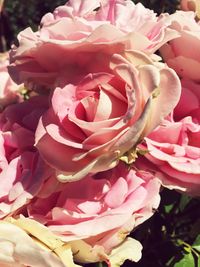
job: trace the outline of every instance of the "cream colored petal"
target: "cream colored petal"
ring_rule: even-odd
[[[118,164],[118,157],[120,152],[118,151],[111,151],[111,152],[104,155],[102,155],[95,159],[83,168],[77,172],[76,173],[72,172],[57,172],[57,179],[61,182],[65,183],[66,182],[72,182],[77,181],[81,179],[89,173],[91,172],[93,173],[110,169],[114,167]]]
[[[26,232],[19,227],[8,222],[0,221],[0,266],[15,266],[46,267],[66,267],[61,261],[52,251],[48,251],[40,248]]]
[[[46,227],[39,223],[33,220],[26,218],[22,217],[16,220],[10,218],[10,223],[11,223],[19,227],[27,233],[27,234],[32,236],[39,243],[41,243],[41,246],[46,247],[46,249],[51,251],[56,254],[63,264],[59,266],[76,267],[78,267],[78,265],[74,264],[73,259],[71,248],[69,244],[63,242]]]
[[[141,250],[142,252],[142,246],[140,242],[136,240],[131,238],[127,238],[121,245],[112,250],[111,254],[109,256],[110,266],[112,267],[116,267],[121,266],[124,262],[126,260],[137,262],[141,259],[142,255]]]
[[[128,50],[124,52],[124,55],[127,60],[135,66],[148,65],[150,64],[151,66],[153,63],[152,58],[142,52],[133,50],[129,51]]]
[[[70,245],[72,249],[74,255],[74,259],[78,262],[85,263],[91,263],[105,261],[108,259],[108,256],[105,254],[104,249],[102,246],[95,246],[93,247],[84,241],[82,240],[78,240],[70,242]]]

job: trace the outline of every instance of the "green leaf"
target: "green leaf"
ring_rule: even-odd
[[[179,205],[180,211],[183,211],[187,205],[191,200],[191,197],[190,197],[186,195],[182,195],[180,200],[180,204]]]
[[[196,238],[193,244],[193,246],[200,246],[200,233]]]
[[[200,252],[200,233],[196,238],[192,246],[193,248]]]
[[[164,206],[165,212],[166,213],[168,214],[168,212],[169,214],[172,209],[173,209],[174,205],[175,204],[169,204],[171,205],[166,205]]]
[[[192,253],[188,253],[190,254],[185,254],[183,258],[178,262],[173,266],[175,267],[195,267],[195,263]]]
[[[199,257],[197,262],[197,266],[200,266],[200,257]]]

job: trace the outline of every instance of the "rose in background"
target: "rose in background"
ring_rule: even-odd
[[[200,1],[198,0],[181,0],[181,9],[185,11],[192,11],[196,12],[196,13],[199,18],[200,14]]]
[[[39,96],[18,104],[11,105],[2,112],[0,116],[0,145],[1,163],[0,180],[1,184],[0,191],[0,216],[1,218],[15,212],[29,201],[33,196],[37,194],[42,184],[47,178],[51,176],[51,171],[42,160],[34,146],[34,135],[38,120],[41,115],[47,107],[47,99],[41,96]]]
[[[191,195],[200,196],[200,85],[188,80],[182,80],[182,93],[181,98],[173,113],[164,120],[162,124],[153,131],[145,140],[145,145],[141,147],[149,151],[144,156],[153,164],[150,164],[146,161],[141,159],[139,166],[146,165],[144,169],[149,169],[154,170],[161,179],[163,185],[169,188],[185,192]]]
[[[20,83],[26,83],[30,89],[38,90],[44,88],[54,88],[55,86],[64,87],[63,78],[68,79],[66,83],[71,82],[71,75],[75,72],[78,76],[78,71],[82,71],[89,64],[95,61],[95,55],[103,51],[104,56],[122,52],[126,49],[134,49],[142,51],[148,54],[152,54],[163,44],[177,36],[176,32],[168,27],[171,22],[169,15],[165,14],[159,17],[152,11],[139,4],[135,5],[131,0],[125,1],[84,1],[69,1],[66,5],[56,8],[53,14],[49,13],[44,16],[41,21],[41,27],[38,32],[33,32],[29,27],[18,35],[19,47],[13,47],[11,55],[11,64],[9,68],[10,73],[15,82]],[[93,67],[98,65],[94,63]]]
[[[56,169],[58,174],[58,179],[64,181],[69,181],[81,179],[88,173],[94,173],[112,168],[117,165],[120,157],[126,152],[134,147],[142,138],[153,130],[168,113],[172,110],[179,100],[180,92],[180,81],[173,71],[162,64],[154,63],[151,59],[141,52],[125,52],[125,57],[116,54],[112,57],[110,62],[103,62],[101,66],[105,71],[101,72],[90,73],[81,80],[77,80],[76,84],[69,84],[62,88],[56,88],[52,97],[52,105],[46,113],[41,117],[36,133],[36,145],[41,155],[49,165]],[[52,147],[55,149],[52,154]],[[95,64],[99,65],[96,60]]]
[[[4,3],[4,0],[0,0],[0,13],[2,11]]]
[[[173,68],[180,77],[192,80],[198,82],[200,81],[200,58],[199,54],[200,38],[200,24],[195,21],[195,14],[192,12],[188,12],[178,11],[174,14],[170,16],[173,22],[169,27],[172,29],[177,31],[180,35],[180,37],[174,39],[163,45],[160,50],[163,58],[169,67]]]
[[[9,56],[8,52],[4,53],[0,53],[0,108],[2,109],[10,104],[18,102],[23,98],[20,96],[19,89],[21,87],[14,83],[10,76],[8,72],[7,67],[9,64],[9,59],[8,61]]]
[[[105,172],[98,173],[94,175],[89,175],[80,181],[58,185],[50,195],[48,187],[44,184],[38,196],[33,199],[27,206],[29,217],[46,225],[52,232],[60,237],[62,241],[69,242],[74,253],[74,260],[85,263],[90,262],[95,262],[104,260],[112,262],[116,260],[113,258],[114,250],[121,250],[125,249],[123,261],[127,258],[134,261],[138,261],[141,257],[141,246],[138,241],[125,238],[133,229],[153,215],[154,211],[158,207],[160,199],[159,195],[160,183],[154,176],[147,172],[131,169],[126,165],[121,162],[117,167]]]
[[[40,30],[35,33],[27,29],[19,35],[19,48],[12,48],[10,71],[16,81],[23,81],[32,89],[38,90],[44,87],[57,88],[53,93],[52,106],[42,118],[36,132],[36,145],[45,161],[58,171],[58,178],[63,181],[75,180],[80,179],[90,172],[94,173],[105,170],[116,166],[120,157],[126,152],[131,149],[147,134],[173,109],[179,98],[180,92],[179,81],[174,72],[161,64],[153,63],[150,58],[141,52],[125,52],[125,49],[137,49],[151,55],[164,43],[178,35],[175,31],[168,28],[171,22],[169,15],[163,15],[158,18],[152,11],[145,8],[140,4],[136,5],[131,1],[118,1],[94,1],[92,5],[90,1],[70,1],[65,5],[57,8],[53,14],[48,14],[43,17]],[[55,154],[49,150],[53,145]],[[121,104],[120,109],[116,108]]]

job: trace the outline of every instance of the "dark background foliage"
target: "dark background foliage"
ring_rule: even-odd
[[[200,201],[180,194],[174,191],[164,189],[161,194],[161,205],[155,213],[153,217],[136,229],[132,234],[133,237],[140,240],[143,245],[143,259],[138,263],[132,263],[127,261],[123,266],[142,267],[200,267]],[[48,0],[44,1],[38,0],[5,0],[5,4],[3,12],[0,17],[0,50],[5,51],[10,48],[11,44],[16,41],[17,33],[27,27],[30,27],[36,30],[40,22],[41,17],[48,12],[52,12],[56,6],[64,4],[67,0]],[[141,2],[147,7],[152,9],[159,14],[163,12],[174,13],[179,7],[179,0],[144,0],[140,1],[134,0],[135,3]],[[100,267],[104,264],[96,264]]]

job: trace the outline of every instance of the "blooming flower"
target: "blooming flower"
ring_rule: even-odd
[[[137,261],[141,258],[141,245],[136,241],[129,241],[125,238],[130,232],[134,228],[150,217],[158,206],[160,198],[159,193],[160,183],[156,178],[149,173],[135,170],[134,169],[128,170],[128,167],[121,163],[115,168],[111,170],[93,175],[89,175],[80,181],[63,184],[55,190],[55,192],[49,195],[45,185],[39,195],[27,207],[29,216],[47,226],[53,233],[57,235],[65,242],[70,242],[73,251],[77,251],[74,258],[80,262],[93,262],[105,260],[109,261],[113,254],[113,250],[127,242],[133,247],[134,252],[132,260]],[[131,254],[126,256],[131,258]]]
[[[145,157],[154,164],[149,166],[146,162],[146,168],[154,170],[156,173],[161,172],[161,174],[157,174],[162,181],[163,185],[172,189],[174,188],[193,195],[200,195],[200,114],[200,86],[191,81],[186,80],[182,80],[182,93],[181,98],[171,117],[166,118],[161,125],[154,130],[145,140],[146,145],[142,148],[147,148],[149,153],[145,153]]]
[[[153,54],[161,45],[177,36],[177,33],[167,27],[171,22],[169,15],[165,14],[160,17],[156,17],[155,13],[140,4],[135,5],[131,0],[105,1],[96,0],[94,1],[77,0],[73,1],[68,1],[66,5],[56,8],[53,14],[49,13],[44,16],[41,21],[41,27],[38,32],[33,32],[29,27],[18,35],[19,47],[13,47],[11,55],[11,65],[9,68],[10,73],[15,82],[19,83],[26,82],[29,88],[36,90],[43,88],[53,88],[57,85],[63,87],[62,81],[62,77],[70,76],[80,68],[84,68],[88,63],[95,62],[95,55],[103,51],[107,54],[119,53],[127,49],[143,51],[148,54]]]
[[[1,178],[0,197],[0,217],[3,217],[16,211],[29,201],[35,195],[36,195],[45,179],[51,176],[50,168],[45,164],[34,147],[34,132],[38,119],[45,107],[46,100],[41,97],[37,97],[23,103],[13,105],[6,108],[0,117],[0,150],[1,160],[0,165],[1,169],[0,174]]]
[[[187,11],[192,11],[196,12],[196,13],[199,18],[200,12],[200,1],[198,0],[181,0],[181,9]]]
[[[173,68],[180,77],[198,82],[200,81],[200,59],[199,55],[200,35],[200,24],[195,21],[195,14],[192,12],[187,12],[179,11],[173,14],[171,18],[173,22],[170,26],[170,28],[177,31],[180,35],[180,37],[174,39],[163,45],[160,50],[163,58],[169,67]],[[192,49],[188,48],[192,47]]]
[[[178,101],[180,92],[179,81],[175,74],[172,70],[161,64],[157,65],[143,53],[134,51],[126,53],[125,57],[116,54],[107,62],[95,61],[99,68],[103,67],[101,72],[90,73],[81,79],[75,75],[76,83],[67,85],[63,88],[56,88],[52,97],[52,105],[49,109],[42,117],[36,131],[36,145],[40,153],[47,163],[58,171],[58,178],[63,181],[76,180],[80,179],[90,172],[94,173],[108,169],[116,166],[120,157],[126,152],[133,147],[149,132],[160,123],[161,119],[171,111]],[[52,147],[54,147],[54,153],[52,153]]]

